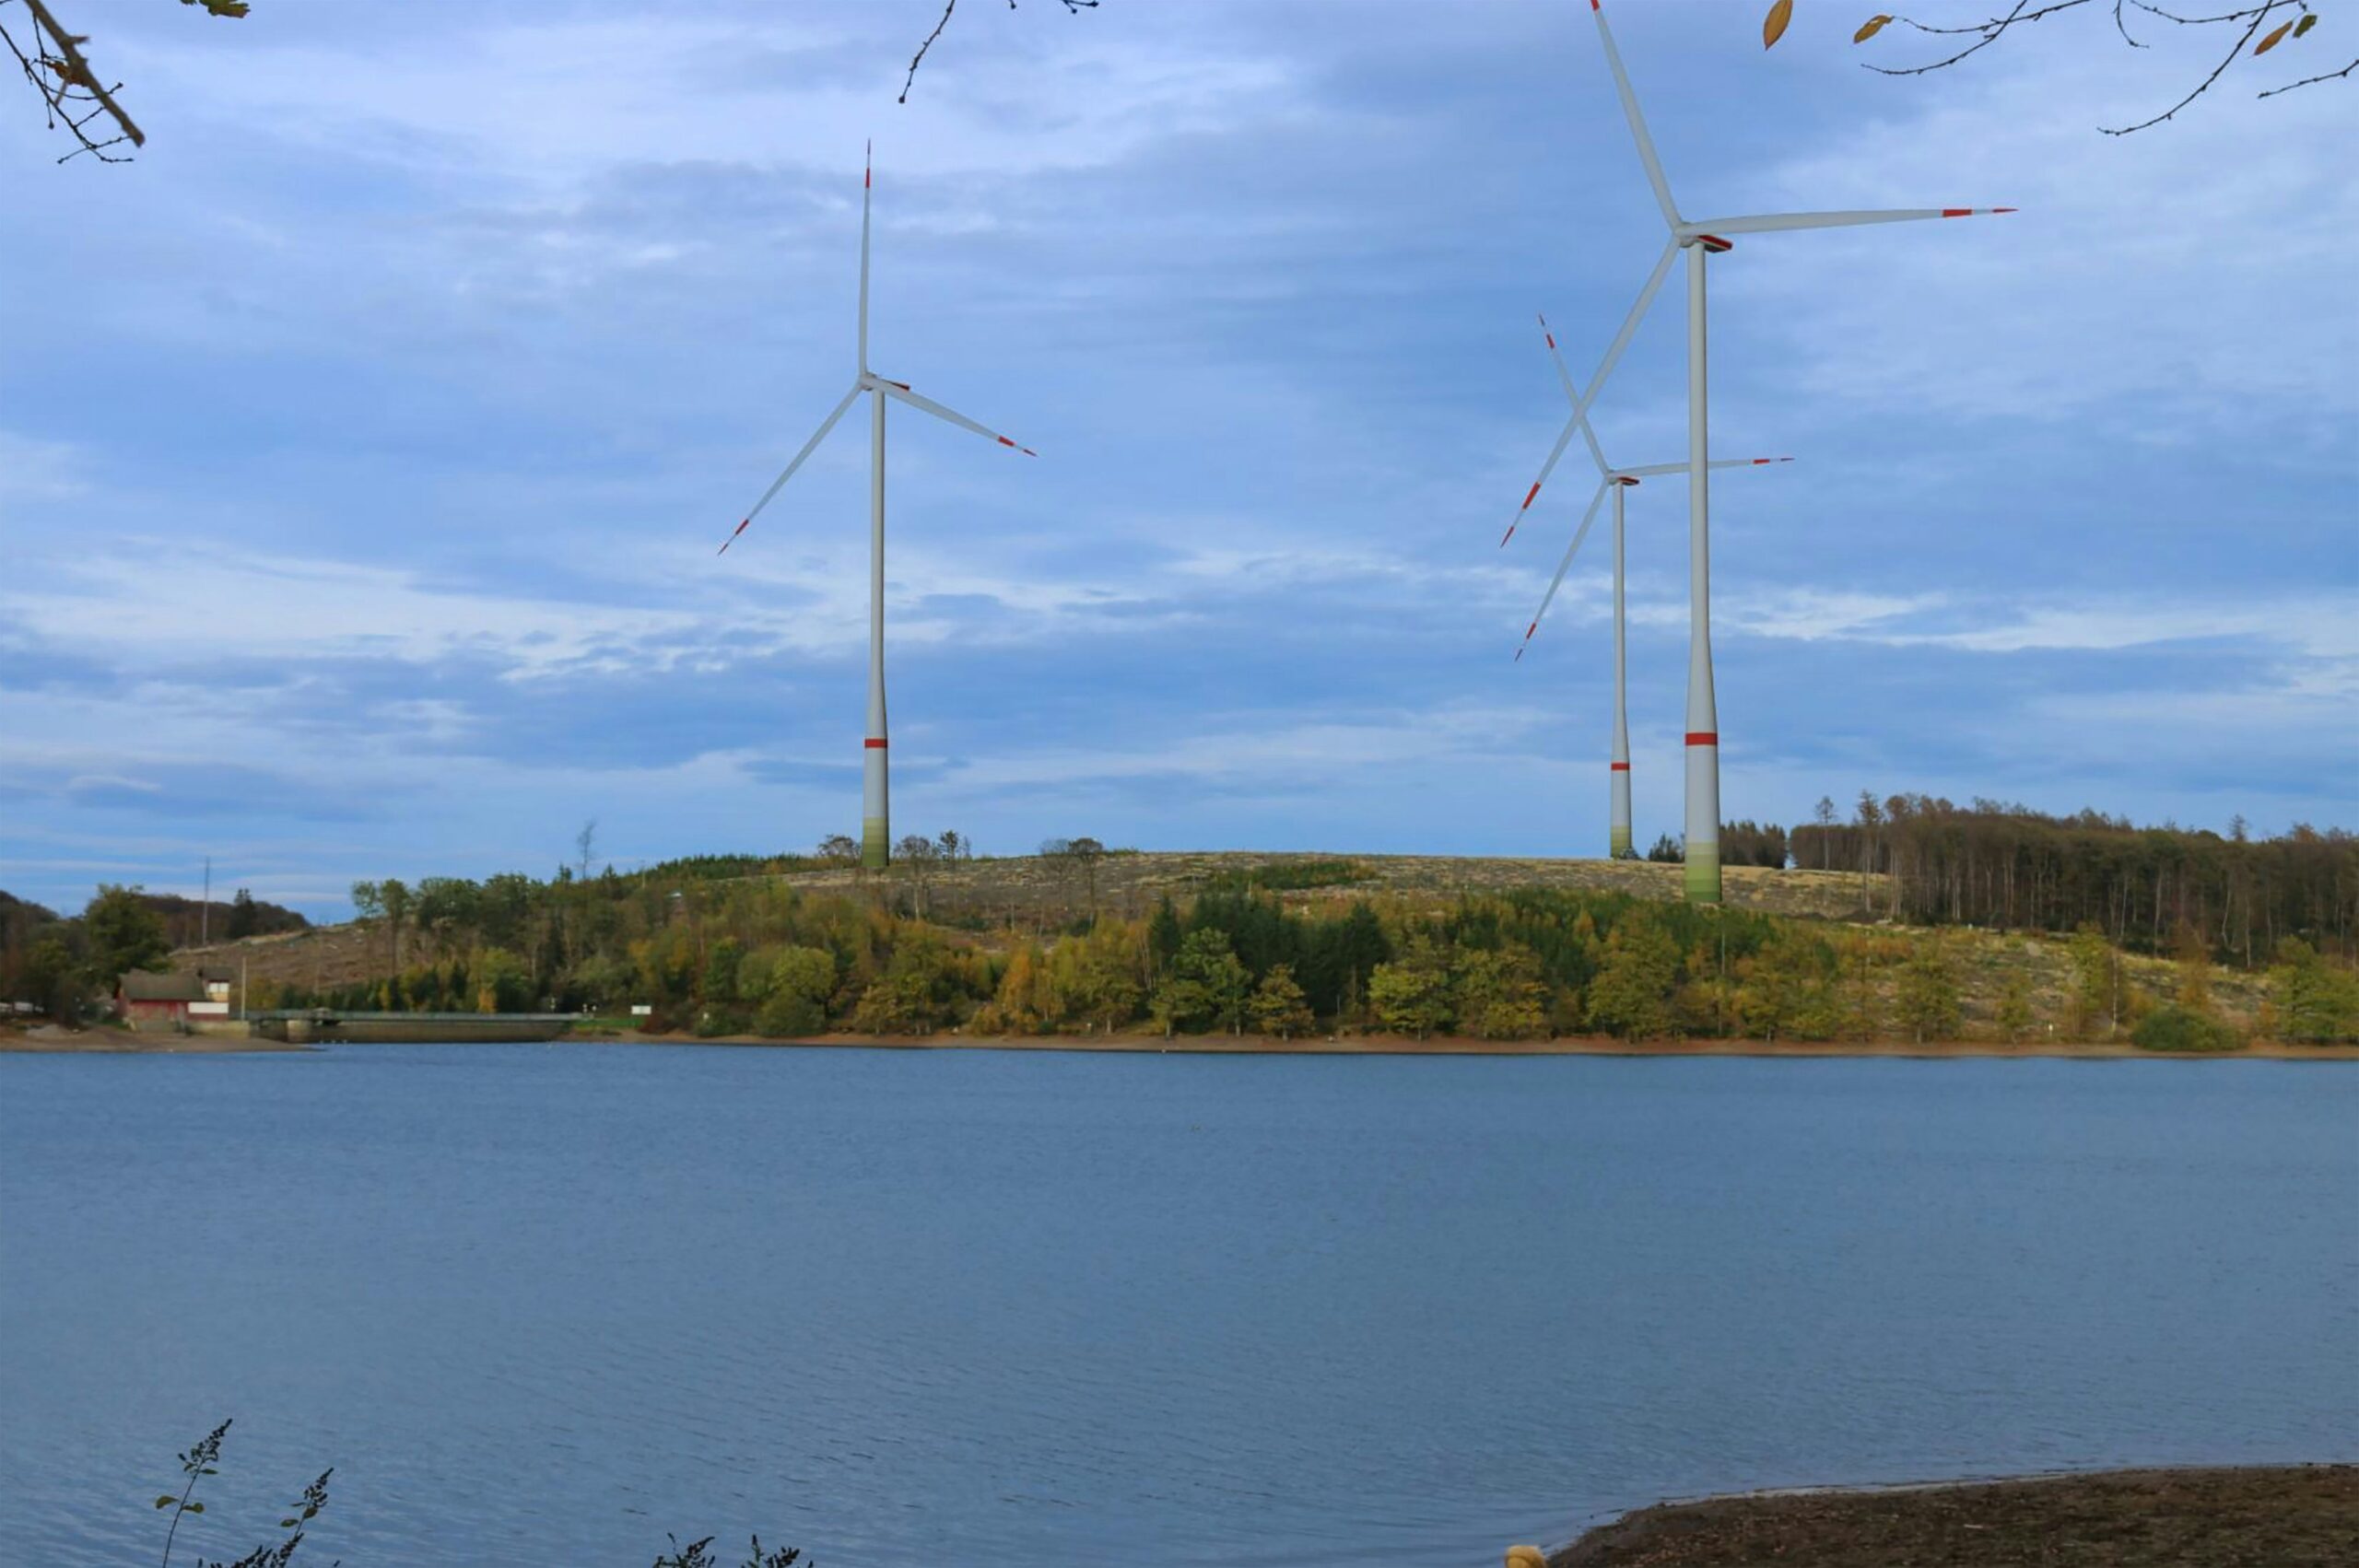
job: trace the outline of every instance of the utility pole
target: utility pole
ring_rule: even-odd
[[[210,859],[208,854],[205,860],[203,893],[200,916],[200,945],[209,945],[210,870]]]

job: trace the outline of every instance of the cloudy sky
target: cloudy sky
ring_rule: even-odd
[[[829,6],[257,6],[249,20],[81,0],[69,12],[152,137],[136,164],[63,166],[29,95],[0,96],[0,888],[76,907],[100,879],[194,893],[200,873],[328,916],[353,877],[551,870],[593,817],[602,859],[801,847],[857,826],[865,612],[865,431],[852,419],[724,559],[713,548],[851,380],[862,142],[876,139],[875,365],[1040,450],[1036,462],[903,413],[892,427],[889,614],[897,832],[959,828],[990,852],[1076,833],[1138,846],[1596,854],[1605,841],[1608,633],[1601,530],[1523,661],[1509,657],[1593,482],[1577,448],[1509,549],[1496,540],[1565,415],[1533,317],[1542,309],[1586,377],[1662,241],[1586,8],[1570,0],[1149,3],[962,7],[903,107],[894,98],[935,0]],[[1715,486],[1715,611],[1726,814],[1790,820],[1867,786],[2266,829],[2359,819],[2359,319],[2353,281],[2359,89],[2336,84],[2257,103],[2283,73],[2247,63],[2179,123],[2121,139],[2095,129],[2164,108],[2203,66],[2169,39],[2133,55],[2102,18],[2059,18],[1950,73],[1895,81],[1859,69],[1854,7],[1811,0],[1769,55],[1751,5],[1623,3],[1617,32],[1685,211],[2014,204],[2016,217],[1755,238],[1714,265],[1715,451],[1798,459]],[[1632,493],[1632,720],[1640,841],[1677,826],[1686,605],[1684,497],[1662,481]],[[1649,320],[1598,412],[1605,450],[1632,465],[1684,456],[1683,328],[1675,307]]]

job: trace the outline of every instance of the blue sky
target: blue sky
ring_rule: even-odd
[[[594,816],[602,859],[801,847],[857,825],[865,613],[865,430],[848,422],[725,559],[713,547],[850,381],[862,141],[877,140],[874,363],[1041,451],[1036,462],[898,410],[891,430],[889,623],[897,833],[957,827],[993,852],[1076,833],[1142,847],[1590,855],[1605,841],[1608,635],[1602,531],[1522,662],[1509,659],[1590,487],[1576,451],[1508,551],[1496,542],[1564,417],[1532,314],[1543,309],[1585,378],[1661,242],[1587,11],[1573,1],[967,7],[899,107],[893,99],[933,0],[839,6],[304,6],[275,1],[232,25],[173,6],[105,6],[86,22],[153,140],[135,165],[60,167],[29,97],[0,116],[8,287],[0,303],[0,888],[76,907],[100,879],[193,893],[208,853],[217,882],[333,916],[354,877],[551,870]],[[2016,217],[1755,238],[1714,266],[1715,451],[1798,459],[1715,486],[1715,619],[1726,814],[1797,821],[1822,792],[1919,790],[2265,829],[2359,817],[2359,317],[2352,287],[2359,92],[2331,85],[2258,103],[2246,67],[2173,126],[2112,139],[2094,128],[2164,106],[2202,65],[2066,17],[1941,76],[1893,81],[1859,69],[1849,10],[1812,0],[1768,55],[1752,6],[1623,3],[1616,31],[1686,211],[2013,204]],[[1677,829],[1686,603],[1684,497],[1660,481],[1633,493],[1631,705],[1638,834]],[[1684,342],[1674,282],[1599,405],[1600,435],[1619,462],[1684,456]]]

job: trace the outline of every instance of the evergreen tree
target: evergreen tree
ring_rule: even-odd
[[[1247,1007],[1256,1031],[1265,1035],[1273,1035],[1282,1040],[1289,1040],[1297,1033],[1308,1034],[1316,1024],[1301,987],[1295,981],[1290,965],[1279,964],[1273,966],[1256,989]]]

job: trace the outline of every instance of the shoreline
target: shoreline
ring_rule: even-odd
[[[1543,1559],[1549,1568],[1733,1568],[1766,1561],[1810,1562],[1821,1568],[1884,1568],[1903,1561],[1918,1568],[1982,1568],[1998,1563],[2070,1562],[2129,1568],[2241,1568],[2245,1564],[2325,1565],[2341,1562],[2359,1534],[2359,1464],[2326,1462],[2286,1465],[2158,1467],[1863,1487],[1789,1489],[1663,1501],[1593,1527]]]
[[[1767,1042],[1739,1037],[1634,1042],[1610,1036],[1565,1036],[1542,1040],[1507,1041],[1438,1036],[1420,1041],[1403,1036],[1370,1036],[1285,1041],[1267,1036],[1119,1035],[1051,1036],[941,1035],[912,1036],[837,1034],[795,1041],[741,1034],[703,1038],[682,1033],[652,1035],[599,1031],[569,1036],[575,1043],[624,1043],[786,1048],[850,1048],[1299,1056],[1470,1056],[1506,1057],[1582,1056],[1646,1059],[1736,1057],[1795,1059],[2192,1060],[2359,1060],[2359,1045],[2304,1046],[2260,1041],[2234,1051],[2202,1053],[2147,1051],[2129,1043],[1884,1042]]]
[[[1742,1037],[1635,1042],[1610,1036],[1564,1036],[1544,1040],[1496,1041],[1463,1036],[1356,1036],[1285,1041],[1262,1036],[989,1036],[947,1034],[916,1036],[834,1034],[808,1039],[780,1039],[748,1034],[701,1037],[679,1032],[654,1034],[599,1029],[560,1036],[553,1044],[624,1044],[806,1049],[987,1050],[1144,1054],[1309,1056],[1605,1057],[1637,1059],[1750,1058],[1792,1059],[1875,1059],[1932,1060],[2000,1059],[2359,1061],[2359,1045],[2305,1046],[2257,1041],[2236,1050],[2208,1053],[2148,1051],[2125,1042],[1770,1042]],[[138,1032],[103,1024],[71,1033],[53,1024],[0,1033],[0,1054],[184,1055],[312,1052],[320,1047],[253,1036]]]

